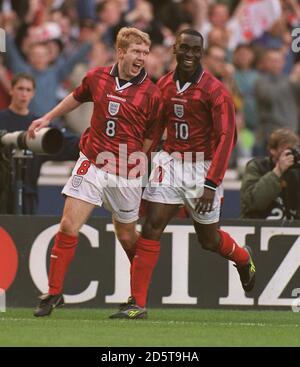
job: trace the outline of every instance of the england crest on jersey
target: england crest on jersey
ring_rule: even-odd
[[[179,118],[182,118],[184,115],[184,107],[183,105],[175,104],[174,105],[174,111],[175,115]]]
[[[120,103],[112,101],[109,101],[108,110],[108,111],[111,116],[115,116],[118,112],[120,107]]]

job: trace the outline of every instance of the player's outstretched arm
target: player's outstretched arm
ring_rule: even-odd
[[[28,134],[30,138],[34,138],[35,136],[35,132],[39,131],[40,129],[48,126],[52,120],[69,112],[73,110],[78,107],[81,103],[74,98],[72,93],[66,97],[55,107],[50,111],[40,118],[33,121],[31,124],[28,129]]]

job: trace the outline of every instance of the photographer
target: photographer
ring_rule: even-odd
[[[242,181],[241,194],[241,218],[248,218],[283,219],[300,219],[300,165],[299,138],[292,130],[286,129],[277,129],[271,135],[268,142],[268,147],[269,157],[252,159],[247,165]]]
[[[14,76],[12,80],[10,93],[11,97],[11,103],[7,109],[0,111],[0,130],[5,130],[10,133],[16,131],[27,130],[32,121],[38,117],[29,111],[29,105],[35,93],[35,80],[30,74],[24,73],[19,73]],[[78,143],[80,138],[74,134],[63,130],[64,140],[63,148],[58,154],[47,156],[34,155],[33,158],[26,159],[26,167],[23,180],[23,214],[35,214],[37,210],[38,200],[38,191],[37,182],[39,177],[41,165],[48,160],[55,161],[76,160],[79,153]],[[14,212],[14,188],[12,187],[11,176],[7,174],[11,152],[6,153],[7,149],[2,148],[0,152],[1,156],[0,161],[0,212],[11,214]]]

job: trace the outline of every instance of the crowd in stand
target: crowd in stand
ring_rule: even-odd
[[[205,40],[205,52],[202,66],[224,82],[234,98],[236,109],[239,134],[239,142],[231,165],[236,166],[239,157],[248,157],[265,154],[267,137],[276,128],[287,127],[299,134],[300,62],[300,53],[294,52],[292,46],[292,30],[300,26],[300,3],[296,0],[268,0],[269,6],[274,13],[272,23],[259,19],[256,27],[251,26],[251,14],[246,15],[247,7],[256,2],[247,0],[235,1],[189,0],[60,0],[1,0],[0,26],[6,31],[6,52],[0,54],[0,110],[7,108],[10,102],[10,81],[15,73],[26,72],[34,77],[36,85],[36,92],[30,106],[31,114],[41,116],[78,85],[85,74],[92,67],[108,65],[113,61],[113,49],[116,33],[124,25],[136,27],[150,34],[153,44],[147,63],[147,70],[154,82],[175,66],[172,47],[176,32],[184,28],[191,27],[201,32]],[[73,131],[80,134],[89,124],[91,109],[90,104],[84,104],[81,108],[69,114],[64,121]],[[248,25],[248,29],[241,28],[241,24]]]

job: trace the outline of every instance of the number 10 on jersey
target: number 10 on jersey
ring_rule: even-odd
[[[175,135],[176,139],[187,140],[189,136],[189,127],[187,123],[183,123],[175,122]]]

